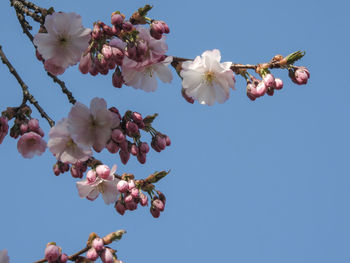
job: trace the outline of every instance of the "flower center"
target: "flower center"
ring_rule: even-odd
[[[60,36],[58,40],[59,42],[59,46],[63,47],[67,45],[68,41],[68,39],[66,37],[62,36]]]
[[[67,147],[72,147],[76,146],[75,141],[74,143],[73,139],[70,139],[66,144]]]
[[[36,145],[36,139],[32,138],[33,139],[30,139],[27,141],[27,145],[28,147],[32,147]]]
[[[205,79],[207,83],[211,86],[213,86],[213,82],[215,78],[215,74],[213,72],[209,71],[208,70],[205,74]]]
[[[103,183],[101,183],[98,185],[98,189],[100,193],[104,193],[104,188]]]

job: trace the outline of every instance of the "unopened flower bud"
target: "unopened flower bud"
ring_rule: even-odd
[[[105,248],[107,249],[103,250],[100,256],[103,263],[114,263],[114,257],[112,252],[109,248]]]
[[[59,259],[60,255],[60,250],[58,246],[54,245],[48,245],[45,250],[45,259],[49,261],[49,262],[53,262]]]
[[[111,47],[112,49],[113,58],[115,63],[120,66],[122,65],[122,60],[123,62],[124,55],[123,50],[122,52],[119,48],[115,47]]]
[[[274,88],[270,87],[268,87],[268,89],[266,93],[267,95],[272,96],[273,96],[274,92]]]
[[[119,192],[123,193],[127,192],[128,188],[129,190],[128,185],[129,185],[127,181],[123,180],[120,180],[117,184],[117,188]]]
[[[275,80],[275,85],[276,83],[275,88],[277,90],[279,90],[283,88],[283,81],[281,79],[277,78]]]
[[[146,153],[140,152],[139,153],[137,156],[137,160],[142,164],[144,164],[146,161]]]
[[[130,153],[126,151],[122,150],[120,151],[119,152],[119,153],[121,160],[124,165],[127,164],[128,161],[130,157]]]
[[[94,261],[97,260],[99,256],[97,252],[94,248],[90,248],[87,252],[86,257],[88,260]]]
[[[98,176],[103,179],[107,179],[110,175],[110,168],[106,165],[98,165],[96,168],[96,172],[97,176]]]
[[[92,64],[92,61],[90,53],[88,53],[84,55],[84,53],[83,53],[81,58],[80,61],[79,65],[79,69],[82,74],[87,74],[89,71]]]
[[[137,202],[136,204],[135,200],[131,200],[130,202],[125,202],[125,205],[126,209],[131,210],[129,211],[133,211],[137,209]]]
[[[274,88],[275,86],[276,85],[274,76],[272,74],[268,74],[264,76],[263,81],[265,85],[265,86]]]
[[[105,59],[109,60],[113,56],[112,49],[109,45],[105,44],[104,44],[101,50],[101,52],[105,58]]]
[[[62,255],[61,253],[60,259],[60,263],[66,263],[68,260],[68,255],[64,253]]]
[[[131,190],[136,187],[135,182],[134,180],[130,180],[128,183],[128,189]]]
[[[94,39],[99,39],[101,35],[100,27],[97,23],[93,26],[92,37]]]
[[[137,156],[139,152],[139,148],[135,145],[137,144],[132,144],[130,149],[130,153],[135,156]]]
[[[118,213],[122,215],[124,215],[126,209],[125,207],[120,200],[118,200],[115,205],[115,208]]]
[[[22,123],[20,126],[20,130],[21,134],[23,134],[27,132],[28,132],[29,128],[28,130],[28,125],[26,123]]]
[[[124,20],[123,16],[120,14],[114,14],[113,16],[112,14],[111,20],[111,24],[117,26],[121,26]]]
[[[258,96],[262,96],[266,93],[267,89],[267,87],[262,80],[257,86],[256,88],[257,94]]]
[[[77,178],[81,178],[82,176],[82,174],[80,170],[81,169],[77,169],[74,165],[70,167],[70,170],[72,177]]]
[[[142,142],[139,147],[140,152],[144,153],[148,153],[150,149],[148,144],[146,142]]]
[[[114,141],[118,143],[120,143],[124,141],[125,141],[125,136],[121,130],[119,129],[114,129],[112,132],[111,136]]]
[[[117,88],[121,88],[124,82],[123,77],[119,69],[120,68],[116,68],[116,69],[112,76],[112,85]]]
[[[97,176],[96,172],[93,170],[89,170],[86,175],[86,178],[89,184],[93,184],[96,180]]]
[[[137,198],[139,195],[139,190],[137,188],[133,188],[131,191],[131,196],[135,198]]]
[[[92,248],[94,248],[97,252],[101,252],[104,248],[104,244],[103,239],[102,239],[98,237],[97,236],[94,240],[93,238],[92,244]]]
[[[170,136],[165,135],[165,138],[166,146],[170,146],[171,145],[171,141],[169,137]]]
[[[160,148],[158,149],[164,150],[166,146],[166,141],[164,137],[165,136],[162,136],[158,134],[155,137],[155,144]]]
[[[141,192],[140,193],[140,202],[141,206],[145,206],[148,205],[148,197],[144,194]]]
[[[56,176],[60,175],[61,172],[59,168],[59,165],[56,163],[53,167],[53,171]]]
[[[126,204],[133,201],[133,198],[131,194],[129,194],[125,196],[124,200],[125,204]]]
[[[300,85],[307,84],[308,79],[310,78],[310,74],[307,68],[303,67],[301,67],[297,69],[294,74],[295,76],[296,83]]]
[[[160,212],[156,207],[152,206],[150,207],[150,211],[152,215],[154,218],[158,218],[160,216]]]
[[[34,119],[30,119],[28,122],[28,127],[30,131],[36,132],[39,128],[39,122],[38,120],[33,118]]]
[[[194,103],[194,99],[186,94],[186,92],[184,88],[182,88],[181,92],[184,99],[188,102],[192,104]]]
[[[126,128],[131,135],[136,134],[139,132],[139,128],[138,127],[134,122],[128,121],[126,124]]]
[[[159,199],[156,199],[152,201],[152,206],[156,207],[159,211],[164,211],[164,207],[165,207],[163,202]]]
[[[113,154],[118,152],[119,150],[119,146],[112,140],[111,140],[107,143],[106,147],[109,152]]]
[[[131,31],[133,27],[133,26],[128,20],[126,23],[125,21],[122,25],[123,30],[129,32],[127,31]]]

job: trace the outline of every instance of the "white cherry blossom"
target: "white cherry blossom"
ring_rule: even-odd
[[[172,80],[172,75],[171,71],[168,66],[172,61],[173,57],[169,56],[162,61],[157,63],[146,64],[148,65],[142,65],[126,57],[124,59],[122,70],[122,74],[126,85],[134,87],[136,89],[141,89],[147,92],[154,91],[158,88],[156,76],[164,83],[170,83]]]
[[[212,105],[217,101],[219,103],[224,103],[229,97],[230,88],[234,89],[235,79],[233,71],[230,68],[232,64],[231,62],[220,63],[221,57],[220,51],[216,49],[211,51],[209,50],[204,52],[201,56],[197,56],[193,61],[186,61],[182,63],[182,69],[180,73],[181,77],[183,78],[182,85],[187,96],[191,97],[199,101],[201,104]]]
[[[82,198],[86,198],[91,201],[95,200],[99,195],[101,193],[104,201],[107,205],[116,202],[119,192],[117,186],[119,179],[115,178],[114,174],[118,166],[114,165],[110,171],[110,175],[107,179],[103,179],[98,177],[95,172],[90,170],[88,173],[87,178],[76,183],[79,195]],[[90,171],[90,173],[94,173],[96,174],[92,176],[88,176]]]
[[[45,60],[45,69],[55,75],[62,74],[68,66],[74,65],[79,62],[82,54],[87,48],[89,44],[91,29],[82,27],[81,16],[75,13],[70,13],[56,12],[51,15],[46,16],[44,25],[48,33],[39,33],[34,36],[34,43],[38,51]]]
[[[82,162],[86,161],[88,158],[92,156],[92,152],[89,146],[87,146],[75,143],[71,136],[70,132],[68,130],[68,120],[65,118],[60,121],[53,127],[51,129],[49,133],[50,138],[47,145],[50,150],[55,156],[58,160],[64,163],[68,163],[73,164],[79,161]]]

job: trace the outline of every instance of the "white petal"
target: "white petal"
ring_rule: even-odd
[[[103,189],[102,196],[104,200],[104,201],[107,205],[115,202],[117,199],[119,193],[117,188],[117,184],[119,180],[119,179],[116,178],[112,181],[104,181],[103,184]]]
[[[94,187],[88,184],[86,179],[83,180],[76,183],[76,186],[78,190],[78,193],[81,198],[86,198],[89,194],[94,188]]]

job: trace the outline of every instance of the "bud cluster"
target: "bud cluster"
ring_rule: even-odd
[[[161,133],[155,130],[151,125],[156,115],[150,116],[143,118],[141,114],[137,112],[127,111],[122,118],[119,114],[119,112],[114,106],[109,110],[119,115],[121,120],[120,126],[117,128],[112,130],[111,138],[107,143],[106,147],[110,153],[119,153],[120,158],[123,164],[126,164],[130,158],[130,154],[138,158],[136,159],[143,165],[146,161],[146,156],[150,149],[149,145],[145,142],[140,141],[141,136],[140,131],[141,130],[148,132],[152,135],[152,140],[151,144],[152,148],[158,152],[165,149],[165,147],[171,144],[170,138],[168,136]],[[126,138],[132,138],[132,141],[130,141]]]
[[[56,243],[52,242],[50,243],[48,243],[45,250],[45,258],[48,262],[49,263],[65,263],[68,261],[68,257],[67,254],[62,253],[62,251],[61,247],[56,246]]]
[[[122,179],[118,182],[117,187],[120,194],[119,198],[115,204],[115,209],[119,214],[124,215],[125,211],[128,210],[132,211],[137,209],[139,203],[143,207],[148,205],[148,198],[144,191],[151,197],[151,204],[150,211],[153,217],[158,218],[160,214],[160,212],[164,211],[165,203],[165,196],[159,191],[154,191],[154,184],[147,183],[143,180],[134,180],[134,176],[131,174],[123,174]]]
[[[264,76],[262,80],[260,80],[252,76],[251,75],[251,80],[247,80],[247,86],[246,88],[247,92],[247,96],[253,101],[257,98],[258,98],[265,95],[266,94],[270,96],[273,96],[275,90],[279,90],[283,88],[283,82],[282,80],[278,78],[273,78],[275,77],[271,74],[269,73]]]
[[[99,258],[100,258],[103,263],[122,263],[122,261],[118,260],[117,261],[116,251],[110,248],[105,246],[103,239],[98,237],[96,237],[92,240],[91,244],[91,248],[87,251],[86,258],[88,260],[94,262]]]

